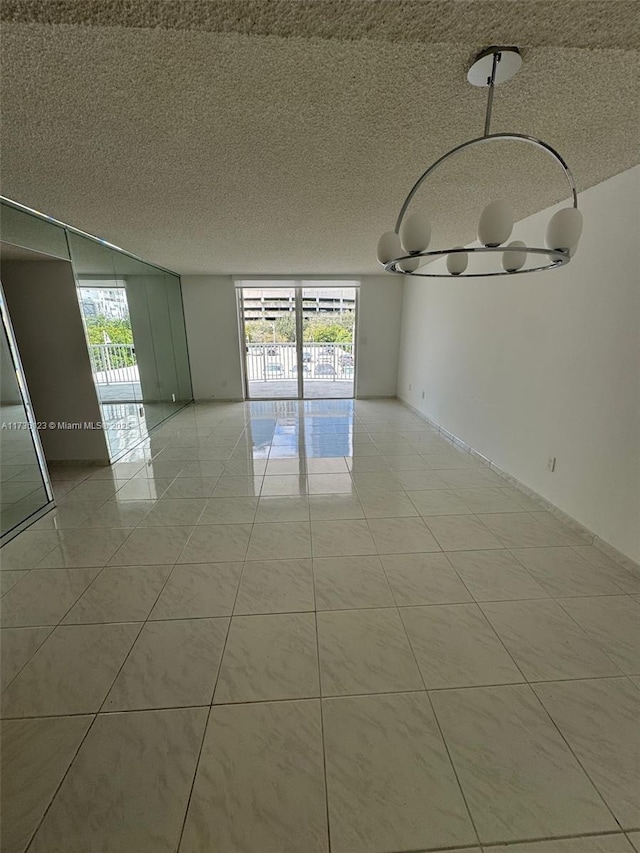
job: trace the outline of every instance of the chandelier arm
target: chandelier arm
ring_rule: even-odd
[[[406,198],[399,213],[394,230],[398,234],[407,210],[415,194],[426,178],[448,159],[463,150],[472,146],[494,140],[506,140],[521,141],[532,145],[546,152],[556,160],[562,168],[569,184],[573,201],[573,207],[578,209],[577,192],[573,176],[567,164],[560,154],[551,146],[541,140],[524,134],[507,133],[505,134],[492,134],[476,138],[465,142],[443,155],[424,171],[415,183]]]

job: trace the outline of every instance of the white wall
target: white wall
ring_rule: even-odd
[[[241,399],[244,395],[241,368],[241,359],[234,283],[231,276],[186,276],[181,277],[186,326],[194,396],[196,400],[219,399]],[[402,313],[402,281],[392,276],[363,276],[361,280],[358,317],[357,354],[357,395],[363,397],[396,396],[399,338]]]
[[[578,254],[565,269],[516,277],[446,280],[405,279],[398,390],[401,397],[631,558],[640,561],[640,262],[638,201],[640,197],[640,166],[579,194],[579,203],[586,221]],[[553,207],[519,223],[515,236],[541,240]],[[548,456],[558,457],[555,473],[545,470]]]
[[[235,287],[231,276],[197,276],[183,275],[181,279],[186,329],[194,399],[199,400],[224,399],[242,399],[244,395],[242,379]]]
[[[362,276],[361,282],[357,324],[357,385],[356,396],[361,397],[396,397],[398,362],[402,313],[403,278],[387,274],[376,276]]]

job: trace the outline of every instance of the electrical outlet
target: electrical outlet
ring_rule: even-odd
[[[422,399],[425,399],[426,392],[424,391],[422,391]]]
[[[555,471],[556,461],[556,457],[549,456],[547,460],[547,462],[546,467],[548,471],[553,472]]]
[[[410,392],[412,389],[412,383],[411,384],[410,382],[408,387]]]

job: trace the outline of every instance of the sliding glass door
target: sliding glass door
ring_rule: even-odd
[[[347,288],[319,286],[303,283],[302,296],[303,354],[307,368],[303,373],[303,398],[329,399],[354,397],[355,356],[354,349],[357,288],[353,287]]]
[[[355,282],[349,287],[302,281],[270,281],[260,287],[241,285],[238,289],[238,301],[244,349],[246,396],[250,399],[316,399],[349,398],[354,397],[355,353],[354,349],[357,290]]]

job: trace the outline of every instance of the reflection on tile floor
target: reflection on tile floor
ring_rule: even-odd
[[[639,838],[640,575],[617,564],[468,455],[458,451],[398,402],[337,400],[191,405],[170,419],[109,470],[56,470],[57,508],[2,550],[2,853],[171,853],[398,853],[402,851],[507,850],[525,853],[631,853]]]

